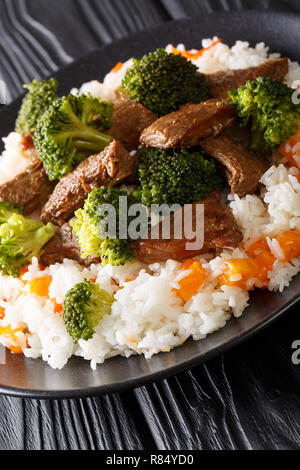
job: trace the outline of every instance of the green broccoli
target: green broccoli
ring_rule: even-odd
[[[98,256],[102,259],[102,264],[110,264],[116,266],[122,265],[133,260],[134,256],[130,245],[131,241],[129,237],[126,239],[119,239],[120,234],[119,217],[120,212],[119,207],[119,198],[125,196],[128,210],[134,204],[138,202],[133,195],[129,195],[126,191],[111,187],[102,187],[98,188],[94,188],[87,198],[83,209],[79,209],[75,214],[75,218],[70,223],[81,248],[81,254],[83,258],[90,256]],[[109,234],[107,225],[106,214],[100,213],[100,209],[104,204],[108,204],[115,208],[116,218],[115,233]],[[126,230],[133,217],[127,217],[127,225]]]
[[[19,214],[23,214],[23,208],[14,206],[13,204],[6,202],[0,202],[0,225],[7,222],[7,221],[12,214],[13,213]]]
[[[251,148],[254,150],[263,149],[272,150],[278,147],[293,135],[300,127],[300,105],[294,104],[292,98],[293,92],[295,91],[277,79],[259,77],[256,80],[247,82],[245,86],[240,87],[238,90],[229,92],[229,97],[232,99],[231,104],[236,107],[238,115],[241,120],[241,126],[245,126],[249,125],[252,133]]]
[[[143,204],[148,207],[154,204],[166,204],[171,205],[176,203],[182,205],[200,201],[206,197],[212,191],[218,189],[222,189],[223,181],[221,177],[217,174],[215,162],[206,156],[204,152],[200,151],[192,151],[176,149],[172,150],[163,150],[152,148],[154,149],[142,149],[139,153],[138,174],[138,178],[140,185],[134,193],[135,197]]]
[[[95,333],[95,329],[105,315],[109,315],[111,312],[111,307],[115,299],[106,292],[98,286],[100,285],[84,279],[84,281],[74,286],[66,295],[63,308],[63,319],[68,332],[76,344],[81,339],[87,341],[93,337]]]
[[[30,84],[24,86],[24,88],[28,90],[28,92],[23,99],[22,105],[17,118],[15,129],[17,132],[23,136],[30,132],[35,131],[38,121],[56,98],[56,93],[58,86],[57,79],[51,78],[49,80],[41,81],[35,80]]]
[[[99,256],[103,265],[109,264],[113,266],[120,266],[124,265],[129,262],[133,261],[134,257],[133,252],[128,241],[129,240],[111,239],[105,239],[101,244],[99,254]]]
[[[199,103],[209,98],[209,88],[205,76],[198,73],[196,66],[190,61],[180,55],[169,54],[163,49],[159,49],[149,54],[144,56],[141,60],[133,59],[133,66],[127,72],[121,86],[121,92],[128,95],[130,99],[134,99],[141,103],[159,116],[166,115],[179,109],[179,107],[187,103]]]
[[[101,102],[99,98],[94,98],[90,95],[69,95],[55,100],[51,107],[44,113],[43,117],[39,120],[34,137],[35,144],[38,151],[39,158],[43,161],[44,166],[50,180],[60,179],[66,174],[70,172],[81,160],[90,155],[101,151],[114,139],[110,136],[102,133],[101,131],[109,127],[111,124],[109,119],[112,113],[113,107],[112,103]]]
[[[30,263],[33,257],[39,257],[44,246],[53,236],[56,230],[54,226],[50,223],[46,225],[39,221],[33,220],[22,215],[22,211],[7,203],[0,203],[0,269],[4,275],[10,275],[18,278],[20,269]]]

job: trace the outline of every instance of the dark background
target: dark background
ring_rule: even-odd
[[[119,394],[80,400],[60,401],[23,400],[0,396],[0,449],[88,449],[125,450],[226,449],[298,449],[300,442],[300,366],[291,365],[292,341],[300,338],[299,307],[295,306],[283,319],[243,345],[214,360],[174,377],[155,384]],[[43,76],[105,43],[171,20],[199,16],[199,35],[201,31],[201,15],[215,11],[251,9],[271,9],[300,12],[300,0],[67,0],[0,0],[0,77],[8,84],[10,101],[20,93],[24,82]]]

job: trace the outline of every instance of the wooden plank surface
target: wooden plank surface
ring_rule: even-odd
[[[245,344],[215,360],[167,380],[124,393],[82,400],[56,401],[23,400],[0,396],[0,449],[128,449],[294,449],[299,448],[300,432],[299,368],[291,364],[291,345],[300,330],[298,306],[282,320]],[[248,8],[281,8],[300,11],[299,0],[273,1],[259,0],[39,0],[0,0],[0,77],[9,84],[9,100],[19,95],[23,83],[41,75],[45,75],[102,44],[172,19],[198,15],[209,11]]]

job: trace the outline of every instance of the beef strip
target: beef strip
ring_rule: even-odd
[[[195,208],[197,204],[204,204],[204,244],[202,248],[197,250],[187,250],[186,243],[189,241],[185,238],[179,240],[172,238],[168,240],[163,239],[155,240],[150,239],[146,240],[140,239],[132,243],[132,247],[138,260],[148,264],[155,262],[161,262],[169,259],[182,260],[206,253],[215,253],[224,248],[231,248],[238,247],[243,238],[242,234],[229,208],[221,204],[221,197],[219,192],[212,192],[204,201],[193,204],[192,221],[193,230],[197,230],[196,221],[196,212]],[[171,234],[174,233],[173,227],[174,225],[174,214],[171,217]]]
[[[210,75],[206,75],[209,87],[213,97],[221,99],[227,98],[229,90],[235,90],[241,86],[245,85],[247,81],[252,81],[259,77],[269,77],[283,80],[288,72],[288,58],[279,58],[281,59],[269,60],[256,67],[251,67],[246,69],[240,70],[221,71]]]
[[[42,211],[41,217],[44,222],[51,222],[59,226],[71,218],[76,210],[82,207],[88,193],[96,186],[114,186],[119,184],[123,181],[135,177],[137,158],[130,155],[120,142],[114,140],[104,151],[99,154],[93,155],[81,162],[75,170],[62,178],[55,188],[53,193]]]
[[[227,128],[231,126],[235,119],[236,115],[233,107],[218,100],[213,99],[197,104],[188,104],[182,107],[177,111],[168,115],[164,116],[155,122],[149,127],[143,131],[140,141],[145,147],[155,147],[164,149],[192,147],[198,145],[202,139],[211,136],[215,136],[219,134]]]
[[[24,154],[29,160],[29,164],[26,170],[19,174],[12,180],[0,186],[0,201],[5,202],[9,202],[17,206],[24,206],[24,214],[28,215],[36,210],[41,208],[48,199],[53,190],[54,184],[50,182],[39,158],[33,142],[32,135],[29,134],[21,140],[21,149]]]
[[[94,263],[100,262],[100,258],[93,258],[81,259],[80,248],[76,239],[73,235],[72,229],[68,223],[65,223],[60,229],[59,227],[53,238],[45,245],[41,259],[42,263],[47,266],[57,263],[62,263],[65,258],[71,259],[77,261],[82,265],[87,267]]]
[[[44,169],[40,164],[38,164],[18,175],[11,181],[0,186],[0,201],[5,202],[9,202],[16,206],[23,206],[25,215],[30,214],[36,210],[41,208],[48,199],[53,189],[53,184],[49,182],[48,178]]]
[[[201,145],[204,151],[216,159],[226,167],[226,171],[229,184],[233,193],[241,197],[255,192],[258,188],[260,179],[267,169],[267,162],[262,158],[249,152],[240,144],[235,141],[225,133],[214,138],[210,138],[202,140]]]
[[[110,135],[122,143],[125,148],[129,151],[137,149],[142,131],[153,123],[158,117],[144,106],[134,100],[121,98],[114,102],[114,107],[111,119],[112,125],[105,133]]]

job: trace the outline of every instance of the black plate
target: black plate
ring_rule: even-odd
[[[300,299],[300,275],[282,294],[258,291],[252,294],[250,307],[240,319],[232,319],[225,328],[199,342],[189,341],[181,347],[166,354],[160,354],[147,361],[143,357],[137,356],[127,359],[118,357],[107,361],[94,372],[90,369],[89,362],[73,357],[62,371],[53,370],[41,360],[32,360],[7,353],[7,364],[0,366],[0,392],[15,396],[41,398],[66,398],[79,397],[117,391],[136,386],[172,375],[222,353],[253,335],[277,319]],[[226,43],[232,44],[238,39],[247,40],[253,45],[262,40],[274,50],[300,61],[299,49],[300,39],[299,16],[286,14],[249,11],[213,14],[190,21],[181,21],[167,23],[157,29],[117,41],[92,53],[55,74],[61,83],[61,92],[66,92],[72,88],[92,79],[103,79],[104,75],[119,61],[123,61],[133,56],[140,56],[158,47],[162,47],[170,43],[176,44],[182,41],[189,48],[201,48],[201,38],[217,35]],[[0,112],[1,137],[7,135],[13,128],[20,101],[19,99]]]

